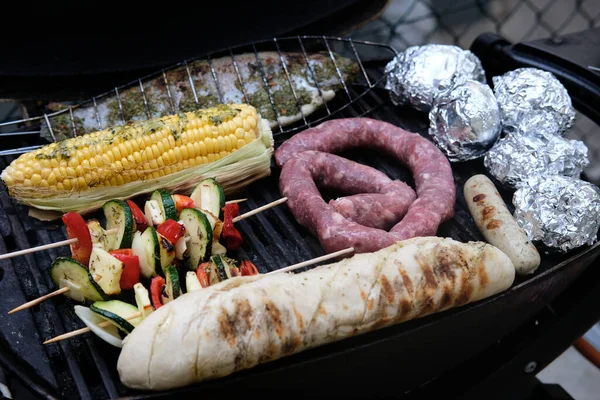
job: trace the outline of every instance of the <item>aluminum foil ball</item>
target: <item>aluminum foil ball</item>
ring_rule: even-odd
[[[389,90],[392,102],[397,105],[404,104],[410,105],[422,111],[430,111],[434,95],[438,92],[438,88],[449,85],[452,79],[457,77],[485,82],[485,74],[480,61],[474,54],[467,50],[462,49],[456,46],[431,44],[422,46],[413,46],[408,48],[387,64],[385,71],[388,75],[385,88]]]
[[[434,97],[433,106],[429,114],[430,123],[429,134],[434,140],[438,146],[451,161],[466,161],[481,157],[499,140],[501,129],[500,111],[492,90],[488,85],[472,80],[457,82],[446,90],[442,91]]]
[[[502,138],[497,143],[485,156],[484,163],[490,174],[503,184],[510,187],[518,187],[523,181],[542,174],[551,175],[559,175],[578,178],[584,169],[589,165],[588,150],[584,143],[580,141],[567,139],[553,135],[545,137],[515,135]]]
[[[519,134],[544,136],[549,135],[561,135],[572,126],[575,118],[575,112],[569,95],[566,89],[554,75],[546,71],[533,68],[521,68],[493,78],[494,91],[501,109],[503,128],[507,134]]]
[[[513,197],[513,203],[515,207],[515,218],[531,240],[540,241],[547,246],[566,252],[586,244],[590,245],[594,243],[600,226],[600,190],[595,185],[575,178],[555,176],[539,176],[527,180],[515,193]]]

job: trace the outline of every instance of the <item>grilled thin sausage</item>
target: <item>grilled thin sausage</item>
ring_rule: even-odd
[[[280,274],[233,278],[213,286],[186,294],[160,308],[143,321],[124,341],[117,367],[122,383],[131,388],[161,390],[220,377],[314,347],[482,299],[507,289],[514,281],[515,271],[511,261],[503,252],[484,242],[463,243],[439,237],[419,237],[400,242],[373,253],[364,253],[299,274]]]
[[[464,195],[470,212],[478,228],[488,242],[503,251],[512,261],[519,275],[525,275],[532,274],[540,264],[540,256],[536,248],[516,221],[511,214],[492,181],[486,175],[475,175],[466,182],[464,188]]]

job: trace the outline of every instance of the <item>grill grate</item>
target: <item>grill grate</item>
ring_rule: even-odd
[[[19,304],[49,292],[54,289],[45,271],[56,256],[69,254],[69,249],[64,247],[21,257],[0,261],[3,278],[0,282],[0,290],[10,294],[0,305],[0,361],[7,370],[28,380],[32,388],[45,397],[57,396],[63,398],[109,398],[141,394],[128,390],[120,384],[116,367],[119,351],[90,334],[46,346],[40,344],[43,340],[83,326],[73,312],[73,302],[63,296],[56,297],[30,310],[8,316],[6,312]],[[231,255],[237,258],[247,257],[256,264],[261,274],[324,254],[316,238],[296,223],[290,211],[283,204],[235,224],[245,239],[242,248]],[[9,251],[62,240],[67,237],[61,224],[45,223],[27,218],[26,207],[14,204],[3,188],[0,194],[1,207],[0,212],[0,251]],[[367,116],[388,121],[409,130],[426,135],[428,123],[426,115],[391,106],[386,91],[376,88],[358,98],[359,92],[349,86],[350,95],[359,99],[338,113],[337,117],[350,117]],[[483,172],[483,166],[475,162],[467,165],[454,165],[458,199],[455,219],[440,226],[440,235],[452,237],[460,241],[483,240],[469,215],[460,191],[465,180],[473,174]],[[280,198],[278,184],[279,170],[273,164],[272,175],[250,185],[244,194],[249,200],[240,204],[240,212],[245,212]],[[358,152],[347,152],[344,156],[372,166],[395,178],[402,179],[412,185],[410,173],[393,161]],[[547,271],[568,256],[544,255],[540,273]],[[0,158],[0,167],[11,161],[10,157]],[[297,360],[308,356],[300,354],[285,360]],[[527,281],[522,278],[518,279],[516,287]],[[509,195],[503,192],[506,201],[510,204]],[[21,333],[20,337],[13,334],[18,328]],[[292,134],[280,136],[282,140]],[[102,218],[99,214],[90,217]]]
[[[53,259],[62,255],[69,255],[68,246],[0,261],[0,289],[10,294],[0,306],[0,361],[7,370],[26,381],[31,388],[45,397],[78,398],[115,398],[129,393],[119,382],[116,366],[118,350],[88,334],[77,338],[45,346],[41,346],[42,340],[82,327],[81,323],[74,313],[72,302],[62,295],[21,313],[7,316],[7,311],[20,304],[55,290],[46,272]],[[285,206],[280,206],[242,221],[236,224],[245,239],[244,246],[233,256],[250,258],[263,273],[325,254],[317,240],[299,227]],[[27,217],[27,208],[14,202],[3,187],[0,193],[0,231],[2,235],[0,242],[0,254],[66,239],[66,233],[61,223],[41,222]],[[372,77],[382,76],[384,62],[372,67],[361,66],[373,83],[367,91],[362,87],[351,85],[346,88],[353,102],[347,102],[340,96],[328,105],[329,109],[322,113],[327,116],[354,117],[373,112],[387,102],[387,94],[375,87],[377,80]],[[278,175],[274,167],[274,174],[257,185],[248,188],[248,201],[240,204],[242,213],[280,198],[277,188]],[[4,169],[17,155],[0,156],[0,169]],[[278,141],[291,136],[299,127],[282,132]],[[103,219],[100,214],[88,216]],[[317,124],[305,117],[308,123]]]
[[[141,104],[135,104],[145,110],[145,120],[152,116],[144,85],[152,80],[161,77],[165,85],[169,107],[160,116],[177,112],[171,89],[171,83],[167,77],[170,71],[183,67],[187,75],[187,86],[193,95],[193,99],[197,105],[201,106],[200,98],[190,66],[191,62],[204,61],[208,63],[214,91],[220,103],[225,102],[223,79],[213,65],[213,59],[218,55],[230,58],[235,71],[237,82],[244,97],[242,101],[252,103],[248,97],[247,88],[250,84],[240,72],[239,63],[235,55],[248,48],[254,56],[262,84],[277,124],[274,130],[274,136],[292,133],[319,123],[353,104],[382,81],[384,77],[383,70],[375,73],[364,65],[369,62],[365,53],[375,47],[380,57],[390,59],[397,54],[393,47],[383,44],[337,37],[319,36],[294,36],[249,43],[210,53],[205,56],[183,61],[169,68],[142,78],[78,104],[71,105],[65,109],[25,119],[0,123],[0,128],[14,127],[14,132],[6,132],[1,136],[17,136],[27,134],[40,134],[42,130],[31,130],[44,121],[53,142],[57,140],[56,129],[57,117],[63,115],[67,116],[71,136],[75,138],[79,134],[74,110],[88,107],[92,108],[99,129],[107,128],[101,124],[99,102],[113,95],[116,99],[120,118],[123,125],[128,123],[121,94],[124,90],[137,88]],[[300,122],[289,125],[284,124],[276,103],[274,90],[269,83],[269,78],[258,51],[272,51],[277,53],[280,63],[278,67],[291,91],[295,104],[301,115]],[[285,58],[283,50],[302,52],[304,64],[308,73],[307,81],[315,84],[320,98],[324,104],[323,111],[305,115]],[[319,82],[322,77],[318,77],[314,67],[309,61],[309,53],[325,53],[331,61],[342,89],[335,97],[342,96],[344,101],[338,101],[334,107],[326,101]],[[359,65],[359,78],[354,85],[345,81],[341,68],[336,59],[336,54],[350,58]],[[0,156],[21,154],[43,146],[43,143],[0,151]]]
[[[120,383],[116,369],[119,350],[103,342],[91,333],[46,346],[40,345],[43,340],[83,326],[73,311],[73,302],[61,295],[27,311],[7,316],[7,311],[22,303],[52,291],[53,286],[46,272],[52,260],[70,252],[64,247],[0,261],[0,290],[6,294],[0,304],[0,362],[8,371],[24,380],[34,391],[47,398],[108,398],[143,395],[126,389]],[[241,250],[231,255],[237,258],[247,257],[254,262],[262,273],[322,255],[323,251],[316,238],[296,223],[290,212],[284,204],[242,221],[236,225],[245,239]],[[378,86],[387,60],[361,62],[361,68],[370,80],[366,85],[349,85],[318,115],[307,117],[300,126],[313,125],[325,118],[367,116],[387,121],[427,137],[428,120],[426,115],[408,109],[391,106],[387,93]],[[15,204],[4,189],[0,188],[0,252],[7,252],[66,239],[66,235],[60,223],[46,223],[28,218],[26,207]],[[464,241],[483,239],[471,219],[462,196],[462,186],[469,176],[484,171],[480,162],[453,164],[457,192],[457,205],[454,219],[442,225],[439,234]],[[240,204],[241,213],[280,198],[278,184],[279,170],[273,164],[272,175],[250,185],[243,196],[250,200]],[[598,245],[591,249],[581,249],[565,255],[543,253],[542,265],[533,277],[518,278],[512,290],[539,281],[542,275],[552,271],[557,264],[566,260],[575,262],[578,257],[590,252],[598,253],[600,249]],[[386,158],[356,151],[343,155],[374,167],[391,177],[405,180],[409,185],[413,182],[409,172]],[[319,353],[319,349],[283,359],[277,365],[295,365]],[[301,127],[293,127],[277,134],[277,143],[294,134]],[[420,320],[404,324],[400,329],[425,328]],[[14,159],[14,155],[0,157],[0,170]],[[308,53],[312,49],[303,47],[309,40],[299,40],[302,53]],[[352,345],[350,340],[332,346],[339,349]],[[510,205],[510,192],[501,191],[505,201]],[[159,73],[166,82],[168,77],[164,70]],[[387,332],[380,331],[375,333],[381,339]],[[260,367],[245,374],[251,376],[259,369],[266,369]],[[143,79],[132,84],[143,87]],[[511,295],[510,291],[502,295],[505,299]],[[234,48],[226,50],[234,55]],[[92,104],[99,103],[93,97]],[[102,218],[97,214],[88,216]]]

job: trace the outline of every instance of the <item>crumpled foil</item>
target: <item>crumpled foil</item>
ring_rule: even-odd
[[[430,125],[429,134],[450,161],[467,161],[481,157],[498,141],[501,130],[500,110],[493,92],[489,86],[474,80],[459,80],[446,90],[441,91],[434,97],[432,109],[429,114]]]
[[[581,141],[565,139],[559,136],[552,135],[545,137],[515,135],[502,138],[485,156],[484,165],[493,176],[504,185],[512,187],[518,187],[520,183],[530,178],[540,175],[559,175],[578,178],[583,170],[589,165],[588,150],[585,144]]]
[[[485,74],[480,61],[472,52],[460,48],[456,46],[431,44],[422,46],[413,46],[406,49],[386,65],[385,71],[388,75],[385,88],[389,90],[392,102],[396,105],[404,104],[411,105],[420,111],[429,111],[435,95],[440,87],[447,87],[453,78],[458,77],[475,80],[481,82],[485,82]]]
[[[596,241],[596,237],[600,224],[600,190],[593,184],[570,177],[548,176],[539,176],[527,180],[515,193],[513,197],[513,203],[515,207],[515,218],[531,240],[543,242],[547,246],[566,252],[570,250],[586,244],[591,245]]]
[[[549,72],[533,68],[520,68],[500,76],[493,77],[494,91],[501,109],[503,128],[507,134],[519,134],[543,136],[552,135],[561,135],[572,126],[575,118],[575,112],[569,95],[566,89],[554,75]]]

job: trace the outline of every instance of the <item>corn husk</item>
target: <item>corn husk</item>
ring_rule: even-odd
[[[29,215],[40,220],[52,220],[61,216],[63,212],[74,211],[84,214],[97,210],[107,201],[113,199],[127,199],[140,195],[150,193],[157,189],[164,188],[173,193],[189,195],[200,181],[209,177],[215,178],[224,189],[226,196],[241,190],[251,183],[270,174],[270,162],[273,151],[273,138],[271,130],[267,122],[259,116],[259,136],[253,141],[223,158],[213,162],[190,168],[156,179],[132,182],[119,186],[101,187],[88,189],[81,193],[73,192],[65,196],[56,196],[49,198],[18,198],[18,201],[31,207]]]

